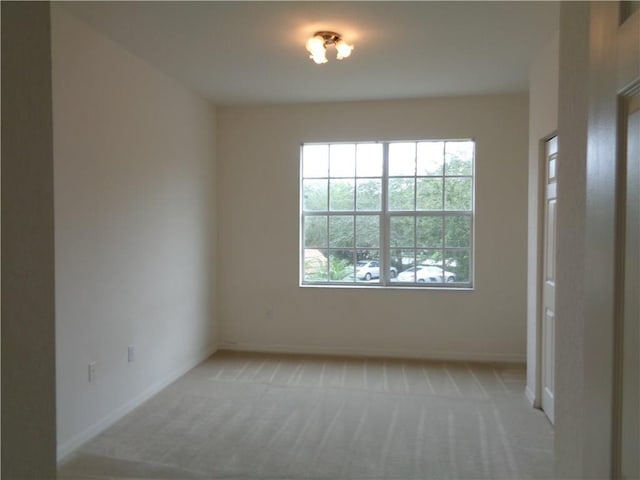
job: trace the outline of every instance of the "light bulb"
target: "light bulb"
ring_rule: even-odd
[[[317,64],[322,64],[327,62],[326,54],[326,50],[325,43],[323,38],[319,36],[311,37],[307,42],[306,47],[310,54],[310,58]]]
[[[353,49],[353,45],[348,44],[342,40],[341,40],[336,43],[337,57],[338,60],[349,57]]]
[[[313,55],[325,50],[324,41],[321,37],[317,36],[308,39],[306,46],[306,49]]]
[[[322,52],[311,53],[310,58],[317,64],[322,64],[327,63],[328,59],[327,61],[326,55],[324,50],[324,48]]]

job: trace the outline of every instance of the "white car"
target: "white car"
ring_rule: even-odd
[[[411,282],[444,283],[444,282],[451,283],[456,281],[456,274],[448,271],[445,271],[442,267],[423,265],[418,265],[420,266],[410,268],[402,272],[397,277],[397,281],[402,282]]]
[[[362,280],[368,281],[374,278],[379,278],[380,274],[380,263],[376,259],[371,261],[358,261],[356,264],[356,278]],[[390,270],[391,278],[395,278],[397,275],[397,271],[395,267],[391,267]]]

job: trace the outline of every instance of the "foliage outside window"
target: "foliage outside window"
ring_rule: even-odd
[[[472,287],[474,161],[475,145],[472,140],[440,140],[434,141],[302,144],[301,154],[301,284],[452,287],[467,288]]]

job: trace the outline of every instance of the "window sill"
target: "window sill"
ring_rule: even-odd
[[[423,291],[452,291],[471,292],[475,291],[475,287],[473,285],[467,286],[449,286],[445,285],[441,286],[423,286],[401,285],[372,285],[336,284],[304,284],[299,284],[299,288],[316,288],[339,289],[354,289],[377,290],[400,290]]]

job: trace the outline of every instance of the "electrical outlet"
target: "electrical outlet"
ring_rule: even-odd
[[[267,308],[265,312],[265,319],[268,320],[272,320],[274,315],[273,309],[271,308]]]
[[[88,381],[92,383],[95,379],[96,371],[96,362],[94,361],[95,362],[90,362],[88,366]]]
[[[130,363],[134,362],[135,358],[135,346],[133,345],[129,345],[128,348],[128,362]]]

